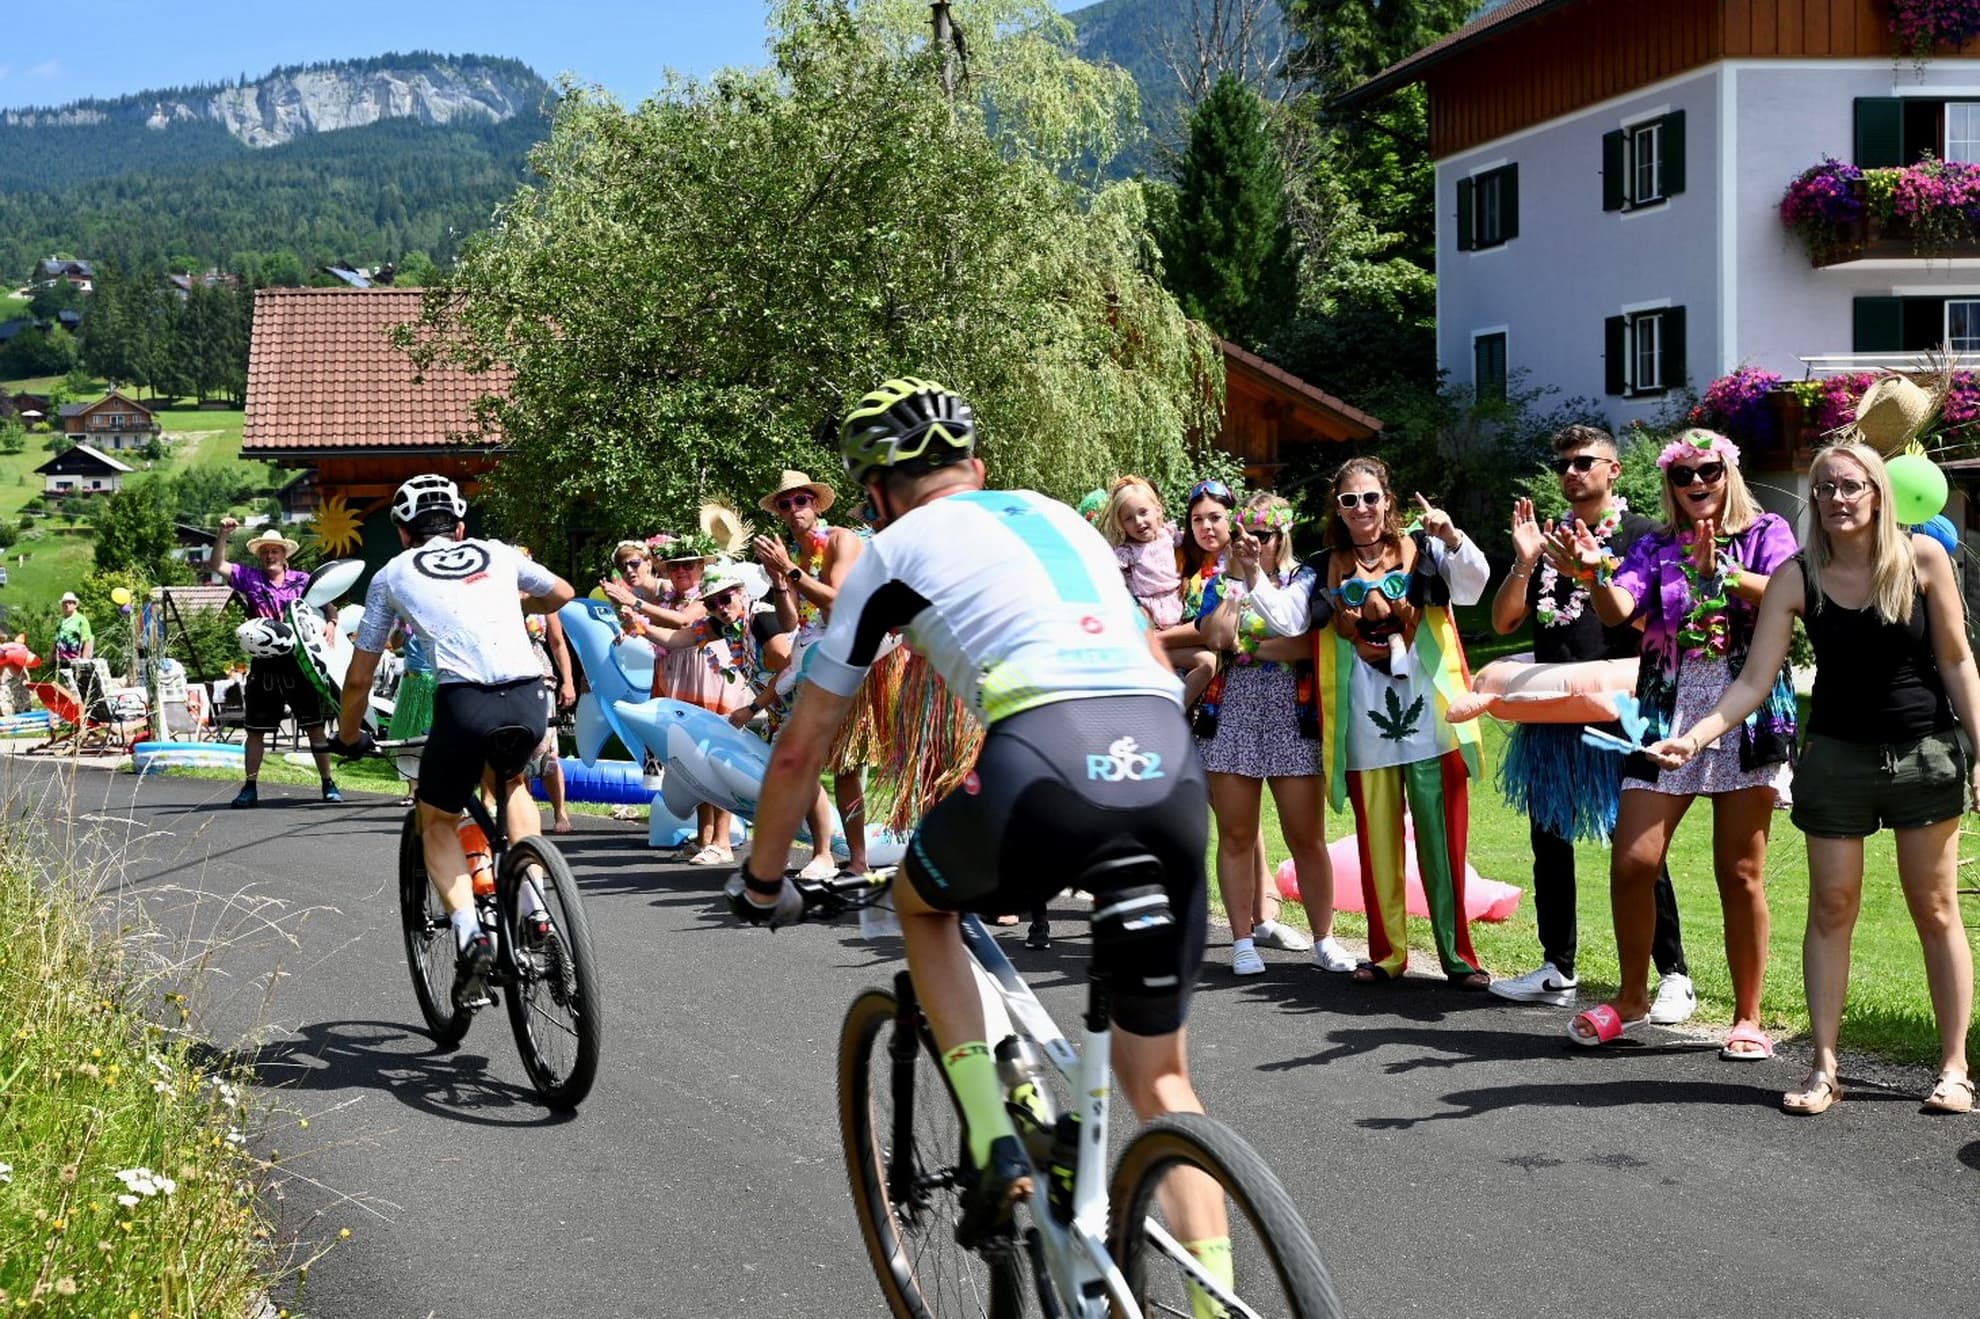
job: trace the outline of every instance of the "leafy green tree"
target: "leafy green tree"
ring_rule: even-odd
[[[174,520],[202,524],[250,497],[255,489],[255,481],[246,467],[237,463],[209,463],[188,467],[170,478]]]
[[[77,358],[74,337],[58,326],[45,331],[31,326],[23,329],[6,344],[0,346],[0,377],[22,378],[64,374]]]
[[[37,319],[53,321],[61,311],[82,309],[85,301],[84,296],[77,287],[66,280],[58,279],[35,289],[29,301],[29,314]]]
[[[172,571],[171,555],[177,544],[173,518],[174,508],[168,481],[153,477],[126,482],[122,489],[103,500],[95,520],[95,564],[100,571],[132,571],[154,581],[167,580]]]
[[[1132,90],[1122,74],[1083,63],[1069,49],[1068,25],[1042,0],[985,0],[971,8],[968,75],[953,100],[943,93],[942,56],[927,51],[926,6],[906,0],[781,0],[772,8],[773,68],[675,84],[635,112],[572,88],[532,163],[542,182],[518,192],[427,300],[424,325],[402,337],[423,361],[512,362],[517,375],[505,398],[484,400],[482,420],[511,446],[493,481],[497,510],[507,530],[543,547],[573,546],[580,537],[685,523],[698,501],[717,495],[752,500],[785,467],[833,470],[826,422],[881,379],[905,373],[940,379],[972,399],[993,481],[1075,496],[1121,471],[1136,470],[1167,486],[1191,464],[1185,437],[1213,432],[1221,406],[1221,357],[1151,277],[1142,190],[1132,183],[1095,190],[1074,180],[1089,161],[1111,153],[1132,121]]]
[[[429,287],[441,283],[441,272],[431,257],[425,251],[416,250],[406,253],[398,262],[394,285],[398,287]]]
[[[1185,310],[1228,338],[1255,347],[1283,322],[1296,302],[1291,230],[1287,221],[1285,180],[1260,96],[1234,74],[1222,74],[1191,116],[1188,146],[1181,161],[1172,217],[1161,232],[1167,282]]]

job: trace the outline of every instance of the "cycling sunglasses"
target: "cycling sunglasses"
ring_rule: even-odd
[[[1598,462],[1614,461],[1602,455],[1582,454],[1567,458],[1558,458],[1552,461],[1551,466],[1556,475],[1565,475],[1571,471],[1580,474],[1585,474],[1591,471]]]
[[[1229,504],[1235,504],[1235,498],[1228,486],[1222,482],[1213,479],[1200,482],[1189,490],[1185,505],[1192,504],[1205,495]]]
[[[1359,608],[1371,592],[1378,592],[1389,600],[1396,601],[1403,599],[1408,592],[1409,574],[1395,569],[1376,581],[1360,578],[1349,578],[1331,593],[1351,608]]]
[[[1347,511],[1353,511],[1358,505],[1371,508],[1376,507],[1386,496],[1382,490],[1369,490],[1360,492],[1343,492],[1336,494],[1337,502],[1340,508]]]
[[[1709,486],[1718,483],[1725,475],[1726,465],[1722,460],[1698,465],[1694,467],[1673,465],[1666,469],[1669,482],[1675,488],[1688,488],[1695,480]]]

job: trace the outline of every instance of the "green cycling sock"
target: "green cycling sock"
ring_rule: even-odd
[[[1234,1268],[1230,1238],[1226,1236],[1183,1243],[1185,1247],[1198,1261],[1209,1275],[1229,1290],[1234,1291]],[[1192,1319],[1228,1319],[1229,1310],[1192,1282],[1188,1288],[1191,1300]]]
[[[983,1040],[962,1043],[944,1053],[943,1064],[964,1119],[972,1160],[979,1169],[987,1166],[990,1148],[995,1139],[1003,1135],[1015,1135],[1015,1129],[1006,1108],[1002,1085],[991,1052]]]

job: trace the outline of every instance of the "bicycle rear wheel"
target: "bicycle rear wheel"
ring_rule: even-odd
[[[1154,1121],[1141,1131],[1122,1154],[1112,1181],[1109,1247],[1145,1315],[1193,1317],[1194,1285],[1179,1266],[1181,1232],[1169,1228],[1168,1208],[1183,1179],[1198,1173],[1215,1183],[1229,1221],[1234,1296],[1262,1319],[1333,1319],[1342,1313],[1330,1276],[1287,1192],[1251,1147],[1227,1127],[1199,1114],[1177,1114]],[[1208,1307],[1207,1313],[1224,1314],[1223,1308]]]
[[[428,880],[416,808],[407,812],[401,833],[399,856],[400,899],[405,946],[417,1003],[437,1044],[447,1048],[458,1044],[470,1028],[472,1013],[456,1010],[451,999],[456,961],[456,943],[447,914]]]
[[[588,1095],[596,1075],[601,1042],[601,997],[594,953],[576,881],[561,853],[541,836],[513,841],[504,857],[498,887],[504,943],[512,952],[517,977],[506,998],[517,1047],[529,1076],[547,1105],[555,1109],[572,1109]],[[533,905],[520,900],[525,882],[533,885],[540,902]]]
[[[1029,1261],[1015,1244],[982,1254],[966,1250],[955,1241],[962,1189],[963,1123],[937,1059],[921,1034],[917,1013],[913,1025],[901,1021],[896,994],[871,988],[855,998],[842,1027],[839,1057],[840,1128],[856,1210],[871,1261],[894,1319],[1017,1319],[1025,1313]]]

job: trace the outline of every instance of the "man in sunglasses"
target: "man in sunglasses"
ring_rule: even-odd
[[[1502,774],[1510,803],[1528,810],[1533,858],[1534,904],[1544,960],[1539,968],[1518,978],[1493,981],[1489,992],[1511,1001],[1567,1007],[1576,1000],[1577,911],[1574,840],[1606,838],[1615,821],[1620,788],[1620,758],[1582,744],[1579,724],[1515,723]],[[1642,637],[1635,625],[1604,626],[1589,602],[1585,585],[1559,573],[1543,552],[1553,525],[1538,523],[1530,499],[1515,502],[1512,530],[1517,561],[1493,601],[1493,625],[1498,634],[1509,634],[1534,617],[1534,659],[1541,664],[1636,658]],[[1593,426],[1572,425],[1555,434],[1553,467],[1571,509],[1569,517],[1589,527],[1619,559],[1641,535],[1655,530],[1652,520],[1631,511],[1613,488],[1622,468],[1612,436]],[[1684,956],[1673,887],[1667,868],[1657,878],[1653,958],[1662,978],[1650,1014],[1660,1025],[1682,1022],[1695,1010],[1695,996]]]

